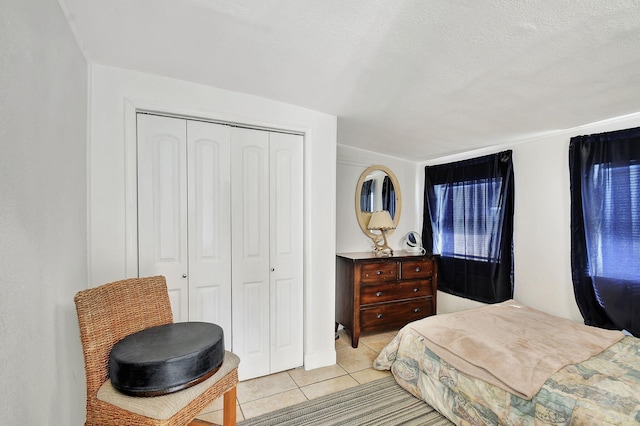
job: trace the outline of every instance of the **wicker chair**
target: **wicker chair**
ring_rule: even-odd
[[[192,387],[170,394],[148,398],[127,396],[115,391],[108,376],[108,359],[112,346],[126,336],[150,327],[174,322],[165,280],[162,275],[154,277],[129,279],[107,284],[78,292],[74,299],[77,312],[85,365],[87,388],[87,410],[86,425],[171,425],[212,424],[194,419],[211,403],[224,394],[223,413],[224,425],[236,425],[236,386],[238,381],[237,370],[239,358],[230,352],[226,352],[224,360],[219,370],[211,377]]]

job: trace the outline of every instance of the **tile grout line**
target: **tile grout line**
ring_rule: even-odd
[[[286,371],[288,375],[297,388],[302,394],[307,402],[314,398],[309,398],[302,388],[308,386],[324,382],[340,377],[348,376],[352,378],[358,385],[363,384],[352,374],[368,369],[368,367],[353,371],[348,371],[336,361],[336,365],[340,366],[346,373],[333,377],[308,384],[304,386],[300,386],[295,380],[291,374],[289,369]],[[376,350],[372,348],[363,341],[361,341],[359,346],[361,345],[372,351],[377,352]],[[336,350],[347,348],[351,348],[351,344],[348,344],[343,346],[337,347]],[[294,389],[291,389],[286,391],[280,392],[276,394],[267,397],[278,395],[289,391]],[[259,398],[252,401],[246,401],[245,404],[251,402],[259,400],[263,398]],[[242,404],[238,403],[238,404],[242,411]],[[244,411],[242,416],[246,419],[244,416]]]
[[[322,396],[322,393],[316,397],[311,398],[304,392],[303,388],[325,382],[342,377],[349,376],[356,384],[355,386],[368,382],[370,380],[363,380],[363,383],[353,375],[371,368],[371,367],[364,367],[353,371],[349,371],[336,360],[336,366],[343,370],[345,374],[340,374],[317,381],[301,386],[296,381],[291,372],[296,369],[285,371],[288,377],[295,386],[294,388],[284,390],[275,394],[265,396],[241,403],[236,396],[236,403],[242,418],[237,421],[247,420],[245,413],[247,405],[261,400],[267,398],[271,398],[297,389],[303,395],[305,402]],[[360,340],[359,348],[364,347],[368,350],[377,354],[380,352],[367,344],[369,343],[380,348],[380,342],[385,340],[389,343],[395,334],[389,335],[385,333],[376,338],[367,336],[368,338]],[[340,342],[336,348],[336,352],[346,348],[352,348],[350,342],[350,336],[343,332],[340,336],[344,343]],[[210,415],[217,412],[222,413],[219,409],[201,413],[201,415]],[[257,415],[268,413],[266,412]]]

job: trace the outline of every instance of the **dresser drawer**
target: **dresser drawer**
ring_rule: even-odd
[[[401,264],[401,274],[400,276],[402,280],[411,279],[427,278],[433,276],[433,262],[429,261],[403,261]]]
[[[397,269],[397,262],[384,262],[386,263],[375,262],[371,263],[362,263],[360,267],[361,269],[361,275],[360,279],[362,283],[368,283],[384,281],[396,281],[398,276]]]
[[[384,304],[362,306],[360,313],[360,326],[362,330],[406,325],[409,322],[429,316],[434,314],[433,303],[432,297],[425,297],[405,301],[388,303]]]
[[[361,305],[413,298],[418,297],[432,296],[432,284],[431,280],[417,280],[415,281],[409,281],[393,283],[364,286],[361,287],[361,292],[360,303]]]

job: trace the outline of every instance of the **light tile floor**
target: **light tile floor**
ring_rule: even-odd
[[[341,329],[335,344],[337,357],[337,365],[306,371],[302,367],[258,378],[240,382],[237,387],[237,420],[239,421],[264,414],[279,409],[372,381],[389,375],[390,371],[380,371],[372,369],[372,363],[382,349],[397,334],[397,330],[391,332],[361,335],[358,348],[352,348],[350,335]],[[222,424],[222,397],[205,409],[198,418],[206,421]]]

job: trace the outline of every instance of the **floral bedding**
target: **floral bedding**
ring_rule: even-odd
[[[374,362],[374,368],[391,370],[397,382],[415,396],[425,401],[458,425],[623,425],[640,424],[640,338],[626,337],[598,354],[581,363],[568,365],[552,375],[529,401],[495,386],[460,372],[434,354],[425,344],[425,339],[406,326],[383,350]]]

